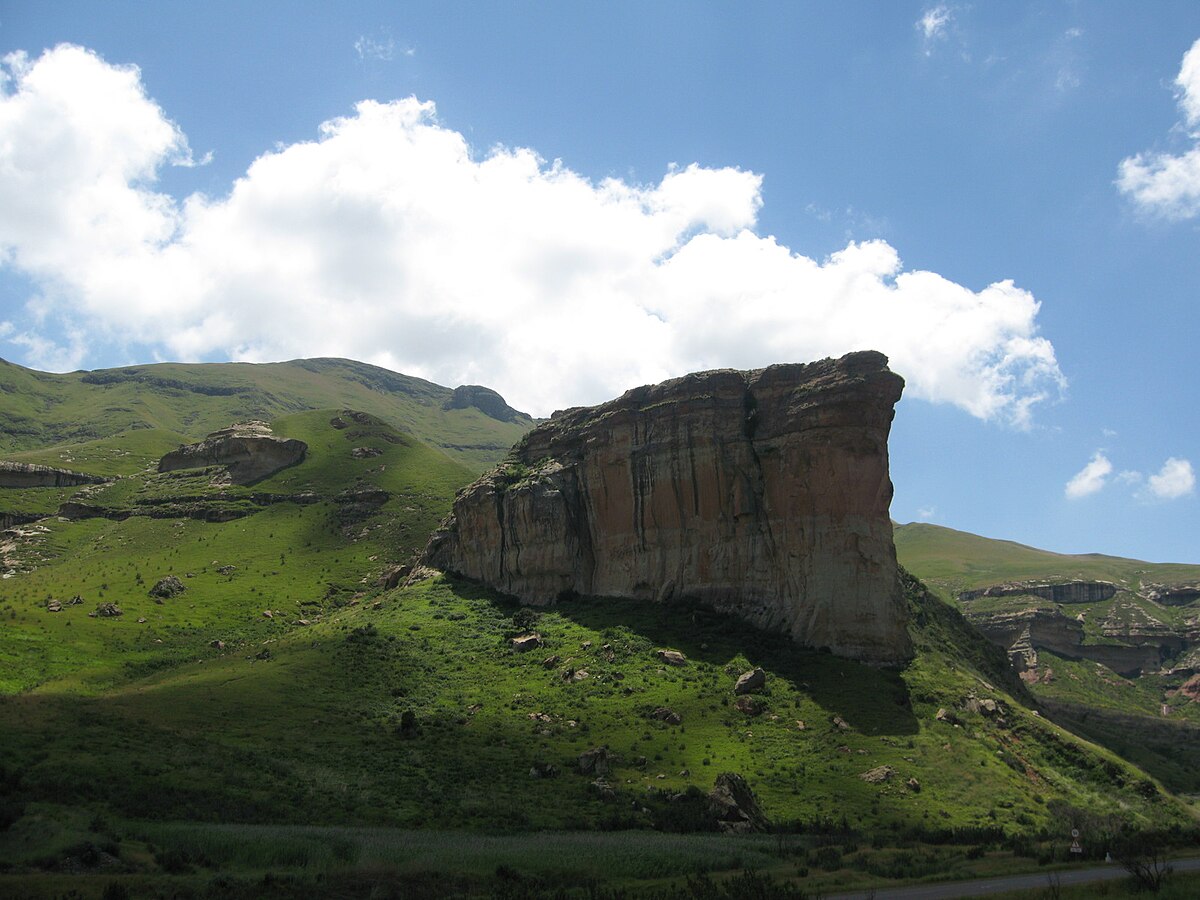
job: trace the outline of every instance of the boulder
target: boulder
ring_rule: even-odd
[[[123,611],[115,602],[103,602],[99,604],[94,612],[94,616],[101,617],[118,617],[123,615]]]
[[[651,712],[650,718],[663,722],[669,725],[680,725],[682,720],[680,714],[667,707],[659,707]]]
[[[535,632],[518,636],[511,639],[510,644],[512,648],[515,652],[522,653],[541,646],[542,640],[539,633]]]
[[[743,674],[738,678],[734,688],[734,693],[739,695],[751,693],[759,690],[765,685],[766,679],[766,674],[762,668],[757,667],[752,670]]]
[[[760,715],[765,710],[765,705],[761,699],[749,696],[739,696],[734,703],[734,708],[744,714],[754,716]]]
[[[450,516],[427,544],[422,559],[426,565],[485,583],[529,604],[549,604],[574,595],[699,604],[738,616],[756,626],[788,634],[798,643],[875,663],[898,664],[912,655],[888,512],[892,491],[888,473],[887,436],[904,381],[888,370],[882,353],[861,352],[816,363],[775,365],[762,370],[704,372],[637,389],[600,406],[561,411],[526,435],[503,464],[459,493]]]
[[[659,649],[656,654],[659,660],[673,666],[686,666],[688,661],[685,655],[678,651],[666,649]]]
[[[708,796],[708,813],[722,831],[730,833],[742,833],[761,832],[769,829],[770,823],[759,807],[758,803],[745,779],[737,773],[722,773],[717,776],[714,786]]]
[[[182,446],[160,458],[158,472],[219,466],[226,467],[231,481],[236,484],[251,484],[290,466],[298,464],[305,458],[307,446],[303,441],[274,437],[268,424],[258,421],[238,424],[209,434],[203,441]]]
[[[168,575],[158,580],[148,592],[151,597],[162,599],[170,599],[185,591],[185,586],[175,575]]]
[[[606,775],[611,772],[612,762],[611,756],[607,747],[603,746],[584,751],[578,758],[578,770],[581,775],[589,775],[594,774],[598,776]]]
[[[871,784],[879,784],[890,780],[897,774],[895,769],[889,765],[883,765],[872,769],[859,775],[859,778]]]

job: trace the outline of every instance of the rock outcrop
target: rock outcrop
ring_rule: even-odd
[[[547,604],[574,594],[694,602],[735,614],[758,626],[787,633],[799,643],[875,663],[898,663],[911,655],[888,510],[893,490],[888,473],[887,436],[904,381],[888,370],[882,353],[862,352],[809,364],[785,364],[752,371],[716,370],[639,388],[598,407],[563,410],[524,437],[505,463],[458,494],[451,517],[428,542],[424,563],[488,584],[529,604]]]
[[[159,473],[219,465],[226,467],[232,483],[245,485],[258,481],[282,469],[303,461],[308,446],[301,440],[279,438],[272,435],[270,426],[262,422],[250,422],[236,425],[212,433],[204,440],[194,444],[184,445],[161,458],[158,468]]]
[[[983,589],[961,592],[958,596],[959,601],[966,602],[985,597],[1034,596],[1057,604],[1094,603],[1109,599],[1116,595],[1118,589],[1115,584],[1105,581],[1069,581],[1057,583],[1035,582],[1017,582],[991,586]]]
[[[93,484],[102,484],[113,479],[58,468],[34,464],[5,461],[0,461],[0,488],[71,487]]]
[[[475,408],[492,418],[505,422],[514,422],[526,416],[508,405],[499,393],[489,388],[477,385],[461,385],[453,390],[452,396],[443,403],[443,410]]]

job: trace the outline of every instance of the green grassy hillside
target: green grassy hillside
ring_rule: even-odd
[[[1029,674],[1030,690],[1065,723],[1147,768],[1175,791],[1200,795],[1200,706],[1183,687],[1196,669],[1194,638],[1199,620],[1195,605],[1163,606],[1136,595],[1143,584],[1200,583],[1200,566],[1152,563],[1097,554],[1064,555],[922,523],[895,526],[895,538],[899,560],[951,604],[961,591],[1014,581],[1098,580],[1111,582],[1119,589],[1115,598],[1091,603],[1073,603],[1060,611],[1071,618],[1081,617],[1085,644],[1100,646],[1117,644],[1113,629],[1142,626],[1150,635],[1157,629],[1172,632],[1184,641],[1184,649],[1138,677],[1126,677],[1097,662],[1040,649],[1038,672]],[[1034,607],[1054,612],[1056,605],[1039,597],[985,597],[960,605],[974,615],[1000,615]]]
[[[894,527],[895,544],[901,563],[947,599],[961,591],[1005,582],[1031,579],[1082,580],[1105,580],[1135,587],[1142,582],[1173,582],[1200,579],[1200,565],[1160,564],[1098,554],[1059,554],[1030,547],[1010,541],[991,539],[927,523],[910,523]]]
[[[452,393],[448,388],[373,366],[342,359],[308,359],[281,363],[159,364],[64,374],[37,372],[0,360],[0,456],[55,465],[63,453],[74,454],[76,445],[141,429],[157,429],[157,438],[128,438],[130,452],[159,447],[162,441],[184,435],[193,441],[232,422],[252,418],[271,420],[290,413],[322,408],[350,408],[373,413],[478,472],[497,461],[533,423],[526,415],[504,422],[473,408],[443,410]]]
[[[438,576],[388,590],[379,580],[392,566],[411,560],[474,471],[383,418],[334,407],[275,415],[274,434],[307,442],[306,459],[249,486],[230,485],[214,469],[157,473],[156,455],[185,437],[248,415],[231,406],[184,424],[168,389],[135,392],[136,396],[148,425],[23,454],[25,459],[120,478],[104,485],[0,492],[30,508],[71,501],[74,518],[51,516],[9,532],[0,545],[7,576],[0,583],[0,893],[5,872],[60,871],[78,843],[105,840],[129,873],[216,872],[234,848],[218,829],[235,822],[280,830],[267,857],[294,845],[302,826],[327,830],[331,865],[366,854],[367,837],[335,837],[351,828],[415,829],[477,833],[641,829],[670,832],[712,828],[703,797],[721,771],[744,775],[770,820],[786,830],[827,836],[810,848],[830,873],[851,864],[894,877],[937,871],[941,858],[889,855],[887,848],[925,839],[1030,848],[1092,815],[1144,826],[1189,828],[1192,811],[1131,764],[1040,716],[1001,651],[984,641],[951,606],[907,579],[916,659],[901,671],[862,666],[692,607],[583,598],[535,611],[474,586]],[[740,708],[732,689],[738,675],[757,665],[766,671],[766,687]],[[580,754],[603,746],[610,762],[603,779],[579,773]],[[183,592],[157,599],[150,590],[164,576],[178,577]],[[539,648],[518,653],[511,640],[534,630]],[[682,667],[663,662],[657,651],[670,648],[687,656]]]

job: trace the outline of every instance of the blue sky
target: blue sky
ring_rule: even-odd
[[[1195,2],[550,4],[54,3],[0,1],[0,356],[36,368],[63,370],[156,361],[351,356],[438,381],[487,383],[533,414],[605,399],[629,387],[699,368],[756,366],[877,346],[909,382],[892,431],[893,514],[1058,550],[1200,563],[1198,391],[1200,143],[1200,12]]]

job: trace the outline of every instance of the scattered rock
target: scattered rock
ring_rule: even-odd
[[[681,652],[675,650],[661,649],[657,651],[658,659],[668,664],[675,666],[686,666],[688,663],[686,656]]]
[[[757,667],[752,670],[743,674],[738,678],[734,688],[734,693],[739,695],[752,693],[759,690],[765,685],[766,675],[762,668]]]
[[[661,721],[669,725],[677,725],[681,724],[681,715],[668,707],[658,707],[650,715],[651,718]]]
[[[48,612],[58,612],[62,611],[62,605],[60,601],[56,599],[51,599],[47,601],[46,608]]]
[[[575,682],[580,682],[589,678],[590,674],[585,669],[573,670],[570,681]]]
[[[845,731],[850,729],[850,725],[838,715],[834,715],[831,720],[833,725],[835,725],[840,731]]]
[[[303,618],[297,619],[297,624],[301,626],[308,626],[311,624],[310,620]]]
[[[140,617],[136,620],[138,624],[143,624],[147,622],[147,618],[145,617]]]
[[[879,784],[890,780],[897,774],[895,769],[889,765],[882,765],[859,775],[859,778],[871,784]]]
[[[542,645],[542,639],[539,633],[534,632],[528,634],[522,635],[512,638],[510,642],[512,649],[516,652],[521,653],[526,652]]]
[[[913,793],[919,793],[921,789],[921,785],[917,778],[911,777],[906,781],[906,785]]]
[[[238,567],[234,565],[221,565],[216,570],[218,574],[225,575],[229,575],[233,573]]]
[[[548,669],[556,666],[560,661],[560,655],[553,655],[543,659],[542,664],[543,667]]]
[[[84,600],[80,594],[76,594],[68,601],[67,605],[80,605],[84,603]]]
[[[765,710],[765,705],[761,699],[749,696],[739,696],[734,703],[734,708],[744,714],[754,716],[760,715]]]
[[[594,774],[598,776],[609,774],[611,770],[612,758],[606,745],[585,751],[578,757],[578,770],[581,775],[587,775]]]
[[[530,777],[535,778],[548,778],[557,776],[560,773],[558,767],[550,763],[537,762],[532,765],[529,772]]]
[[[272,654],[269,648],[264,648],[256,655],[255,659],[260,660],[268,660],[272,658]]]
[[[93,616],[104,617],[118,617],[123,615],[123,611],[116,603],[110,602],[102,602],[97,607]]]
[[[227,647],[224,641],[218,639],[210,642],[210,647],[222,651]]]
[[[273,613],[270,609],[262,611],[262,616],[269,619],[273,619]]]
[[[759,832],[768,830],[770,823],[762,812],[748,784],[741,775],[734,773],[721,773],[717,777],[713,788],[708,795],[708,814],[715,819],[721,831],[729,833],[744,833]]]
[[[179,578],[173,575],[168,575],[158,580],[148,592],[151,597],[162,599],[170,599],[185,591],[186,588]]]
[[[380,578],[379,585],[386,590],[391,590],[396,588],[402,584],[412,573],[412,566],[405,564],[389,568]]]
[[[943,708],[939,708],[935,716],[935,720],[944,722],[951,725],[960,725],[961,721],[954,712]]]
[[[611,784],[602,778],[598,778],[589,785],[591,790],[605,800],[611,800],[616,798],[616,790]]]
[[[370,447],[357,447],[351,450],[351,457],[357,459],[365,459],[374,458],[382,455],[384,451],[378,448]]]

